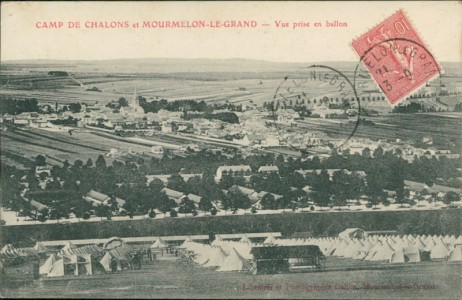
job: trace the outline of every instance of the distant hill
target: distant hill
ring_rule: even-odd
[[[20,68],[24,68],[40,71],[47,71],[58,68],[71,72],[90,72],[113,73],[190,73],[231,72],[236,73],[257,72],[292,72],[301,68],[313,65],[324,65],[332,67],[340,71],[354,71],[358,62],[354,61],[308,62],[303,62],[291,63],[237,58],[227,59],[206,59],[202,58],[194,59],[172,58],[131,58],[125,59],[95,60],[91,61],[85,60],[30,60],[8,61],[2,62],[2,69]],[[441,64],[444,70],[457,70],[457,73],[462,72],[462,63],[444,62]]]

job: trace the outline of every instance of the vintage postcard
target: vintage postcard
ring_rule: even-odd
[[[460,299],[462,295],[462,4],[456,1],[351,1],[211,2],[194,1],[124,2],[36,2],[2,1],[1,7],[0,96],[0,296],[7,298],[193,298],[426,299]]]

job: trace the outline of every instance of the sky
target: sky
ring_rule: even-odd
[[[400,9],[404,10],[434,56],[441,61],[462,61],[462,3],[457,1],[445,2],[393,2],[171,2],[1,2],[1,61],[33,59],[88,60],[127,58],[210,58],[215,59],[242,58],[286,62],[343,61],[356,61],[357,57],[350,45],[352,41]],[[257,28],[132,28],[135,23],[158,21],[191,21],[203,19],[206,23],[220,21],[256,21]],[[85,28],[85,22],[108,22],[112,21],[128,22],[129,28],[110,29],[106,28]],[[62,28],[41,28],[45,22],[63,22]],[[326,21],[347,23],[347,27],[325,27]],[[293,28],[293,22],[311,23],[309,27]],[[81,28],[67,28],[70,22],[80,22]],[[289,23],[289,27],[277,27],[276,22]],[[314,22],[320,22],[323,27],[314,27]]]

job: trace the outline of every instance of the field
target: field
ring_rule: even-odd
[[[173,260],[161,260],[143,266],[142,270],[134,271],[124,271],[113,274],[98,274],[86,277],[67,276],[62,278],[46,278],[36,281],[31,281],[18,288],[2,286],[1,291],[2,297],[20,298],[24,297],[47,298],[211,298],[327,298],[356,299],[360,298],[399,299],[408,298],[433,299],[460,299],[462,292],[460,284],[462,271],[462,263],[426,262],[417,264],[381,265],[366,267],[352,268],[352,260],[333,258],[330,262],[328,257],[326,272],[315,272],[266,275],[250,275],[245,273],[225,272],[217,272],[212,269]],[[329,269],[329,264],[337,266]]]
[[[135,153],[143,158],[160,157],[150,152],[152,145],[148,144],[139,143],[114,136],[115,135],[85,130],[73,130],[71,136],[66,129],[60,130],[46,130],[27,128],[27,130],[18,130],[2,132],[1,139],[2,149],[2,162],[22,168],[24,168],[33,161],[36,156],[40,154],[45,155],[48,163],[55,165],[61,165],[64,160],[68,160],[72,164],[76,159],[80,159],[85,162],[89,158],[95,161],[99,154],[105,155],[109,152],[111,148],[117,149],[119,153]],[[173,146],[172,142],[163,140],[162,137],[152,137],[152,144],[161,143],[168,143]],[[114,158],[108,156],[106,159],[110,164]],[[177,140],[175,144],[188,144],[188,141],[179,142]]]
[[[91,104],[97,103],[106,103],[123,97],[131,98],[135,90],[149,101],[159,99],[175,100],[186,99],[202,100],[209,102],[255,103],[259,104],[273,99],[277,88],[282,82],[285,76],[313,64],[309,63],[293,64],[246,60],[186,60],[164,59],[148,59],[142,60],[92,61],[64,62],[60,61],[14,62],[7,62],[2,65],[0,77],[0,97],[21,98],[35,98],[41,102],[58,103],[78,102]],[[443,64],[446,74],[441,81],[451,90],[461,90],[461,82],[462,72],[459,64]],[[352,81],[357,62],[316,62],[316,64],[329,66],[340,71]],[[376,85],[369,79],[368,89],[362,92],[358,90],[359,96],[379,96]],[[363,107],[371,106],[378,110],[389,110],[388,102],[362,102]],[[308,88],[305,92],[316,98],[315,92],[325,96],[325,87],[320,86],[314,90]],[[48,71],[68,71],[69,76],[60,77],[48,75]],[[100,92],[86,90],[94,87],[98,88]]]

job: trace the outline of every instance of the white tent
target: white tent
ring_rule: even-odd
[[[7,244],[0,250],[0,254],[3,256],[10,258],[19,256],[19,255],[18,251],[14,248],[12,244]]]
[[[194,262],[200,265],[207,263],[210,258],[211,252],[213,248],[212,246],[203,244],[202,247],[200,247],[195,250],[194,251],[196,255],[194,259],[193,258]]]
[[[48,274],[51,270],[56,261],[58,260],[55,254],[51,254],[46,260],[40,267],[39,270],[39,274],[43,275]]]
[[[416,246],[419,250],[423,251],[426,247],[425,245],[420,238],[416,238],[413,242],[414,246]]]
[[[61,250],[61,253],[64,255],[74,255],[74,251],[78,248],[72,243],[73,242],[67,241],[65,245]]]
[[[212,249],[210,249],[210,255],[208,261],[202,266],[209,267],[217,267],[222,266],[226,258],[226,254],[224,252],[221,247],[212,247]]]
[[[404,254],[402,249],[394,252],[391,256],[389,262],[392,263],[404,263],[405,261],[405,259]]]
[[[374,261],[390,261],[390,260],[395,252],[394,250],[387,241],[382,241],[384,242],[378,242],[377,247],[378,248],[374,247],[375,253],[367,260]]]
[[[120,252],[118,256],[116,250],[112,250],[107,252],[106,253],[102,258],[101,257],[100,263],[107,272],[111,272],[112,271],[111,266],[111,262],[114,258],[117,264],[117,269],[118,271],[122,270],[122,261],[126,261],[127,259],[121,254],[124,254]]]
[[[439,243],[432,248],[430,254],[431,259],[434,260],[447,259],[450,251],[447,246],[442,243]]]
[[[60,260],[55,261],[50,271],[48,272],[47,277],[57,277],[64,276],[64,258],[58,259]]]
[[[263,243],[266,244],[274,244],[278,241],[273,237],[275,236],[269,235],[264,241]]]
[[[451,251],[448,258],[448,261],[462,261],[462,244],[458,244],[454,246],[454,247]]]
[[[409,247],[405,247],[403,248],[403,252],[405,260],[405,262],[421,262],[421,257],[419,248],[416,246],[413,246]]]
[[[188,236],[185,240],[178,248],[182,248],[183,249],[187,248],[188,243],[191,243],[192,241],[192,239]]]
[[[76,260],[77,268],[77,274],[80,275],[92,275],[93,273],[92,263],[91,256],[90,254],[85,254],[81,255],[77,255],[77,262]]]
[[[347,240],[343,239],[341,239],[339,243],[337,245],[333,252],[331,252],[331,255],[336,256],[343,256],[345,251],[350,243],[352,243],[352,241],[348,242]]]
[[[111,237],[113,238],[109,238],[104,244],[102,249],[109,250],[120,247],[126,243],[120,238],[116,237]]]
[[[47,248],[44,246],[43,245],[41,242],[37,242],[33,248],[39,253],[43,253],[47,252]]]
[[[353,241],[349,243],[349,244],[343,252],[343,256],[347,258],[353,258],[357,256],[364,246],[361,242],[360,240],[353,240]]]
[[[110,253],[109,252],[105,252],[107,253],[101,258],[100,263],[107,272],[111,271],[111,261],[112,257]]]
[[[222,236],[216,235],[215,240],[210,244],[213,246],[217,246],[224,240],[220,237]]]
[[[455,244],[462,244],[462,235],[458,236],[458,238],[452,243]]]
[[[239,242],[234,244],[233,247],[237,252],[239,254],[245,259],[247,260],[251,260],[253,259],[253,255],[251,254],[252,246],[248,244]]]
[[[226,258],[220,268],[217,269],[217,271],[241,271],[250,270],[251,266],[252,265],[248,262],[239,254],[233,249],[230,253]]]
[[[159,237],[157,237],[155,242],[149,247],[152,249],[157,249],[168,248],[168,244],[167,244]]]
[[[245,235],[240,239],[241,244],[242,243],[246,243],[251,245],[252,243],[250,239]]]

